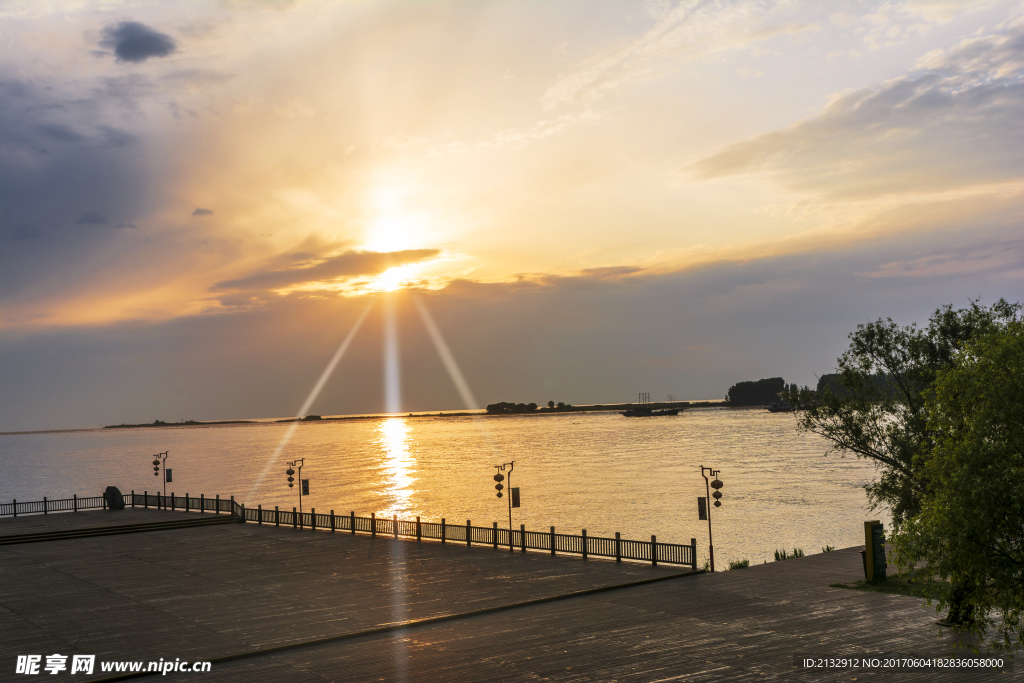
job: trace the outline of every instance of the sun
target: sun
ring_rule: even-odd
[[[416,263],[393,267],[385,271],[368,283],[367,288],[372,291],[391,292],[401,288],[402,287],[417,279],[417,275],[423,264]]]

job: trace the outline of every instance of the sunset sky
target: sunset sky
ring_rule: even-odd
[[[365,308],[371,312],[309,412],[332,414],[384,411],[386,312],[394,310],[402,411],[463,409],[466,403],[429,334],[416,302],[430,313],[480,407],[495,401],[595,403],[633,400],[643,390],[656,399],[718,399],[736,381],[776,376],[805,385],[832,369],[855,325],[881,317],[920,324],[938,305],[1024,299],[1024,5],[1020,2],[617,2],[613,1],[491,2],[51,2],[0,3],[0,431],[178,419],[230,419],[294,415]]]

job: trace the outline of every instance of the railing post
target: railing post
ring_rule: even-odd
[[[471,547],[471,521],[467,519],[466,528],[466,535],[467,547]]]
[[[521,543],[521,552],[526,553],[525,530],[525,524],[521,524],[521,529],[520,527],[521,535],[520,539]]]
[[[582,556],[585,561],[587,558],[587,553],[588,549],[587,544],[587,536],[586,529],[583,529],[581,539],[582,537]]]
[[[374,537],[376,536],[376,521],[375,512],[371,512],[371,536]]]
[[[315,532],[316,526],[316,517],[315,508],[311,508],[311,530]]]
[[[498,534],[497,521],[493,522],[492,539],[494,548],[497,549],[498,547]]]
[[[175,509],[175,495],[173,491],[172,491],[170,499],[171,505],[171,510],[174,511]]]
[[[293,508],[293,528],[297,528],[298,526],[298,522],[297,509],[294,505]]]
[[[696,547],[696,538],[691,538],[691,545],[690,543],[691,551],[691,566],[693,570],[697,570]]]
[[[396,540],[398,539],[398,525],[397,514],[393,514],[393,535]]]
[[[330,512],[330,527],[331,533],[335,533],[335,513],[333,509]]]
[[[215,506],[215,512],[220,515],[220,498],[219,494],[216,494]]]
[[[77,494],[73,494],[73,511],[76,512],[78,511],[77,500]]]
[[[416,516],[416,534],[417,542],[421,542],[421,520],[420,516]]]
[[[240,505],[240,521],[243,523],[247,522],[246,517],[245,508],[244,503]]]
[[[185,495],[186,500],[186,504],[185,509],[186,512],[190,511],[190,497],[188,492],[186,492],[186,497]]]
[[[550,530],[550,553],[553,557],[556,552],[555,543],[556,545],[556,538],[555,527],[551,525]]]
[[[132,500],[132,505],[131,505],[134,509],[135,505],[135,494],[133,489],[131,492]],[[77,510],[77,505],[76,507],[76,512]]]
[[[148,490],[147,490],[145,491],[144,492],[144,508],[148,509]]]
[[[621,554],[621,536],[620,532],[615,532],[615,554],[616,562],[621,562],[622,557]]]
[[[446,522],[445,518],[442,518],[441,523],[441,540],[442,544],[446,544]]]
[[[258,506],[258,525],[262,525],[262,507],[260,503]]]
[[[657,566],[657,546],[656,535],[651,535],[651,556],[652,566]]]
[[[274,515],[274,520],[275,526],[279,526],[279,506],[275,506]]]
[[[356,532],[355,517],[354,511],[350,511],[351,534],[351,535],[355,535]]]
[[[17,515],[17,503],[16,499],[13,499],[13,505],[12,507],[13,511],[13,515],[16,519]]]
[[[205,513],[205,494],[201,494],[200,499],[200,511],[201,513]]]
[[[48,506],[47,497],[45,496],[43,497],[44,507],[44,515],[48,514]]]

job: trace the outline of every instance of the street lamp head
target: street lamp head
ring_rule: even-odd
[[[289,477],[295,473],[295,470],[290,467],[286,470],[286,474],[290,476]]]
[[[710,486],[715,489],[720,489],[725,485],[717,478],[711,482]]]
[[[503,481],[506,477],[502,474],[499,473],[493,476],[494,481],[499,482]]]

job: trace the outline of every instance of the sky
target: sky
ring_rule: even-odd
[[[649,391],[653,399],[720,399],[734,382],[776,376],[811,386],[834,366],[856,325],[880,318],[922,324],[939,305],[1024,299],[1024,6],[1021,2],[571,1],[446,2],[306,1],[61,2],[8,0],[0,4],[0,431],[189,419],[221,419],[459,409],[501,401],[612,404]],[[361,319],[332,373],[323,373]]]

